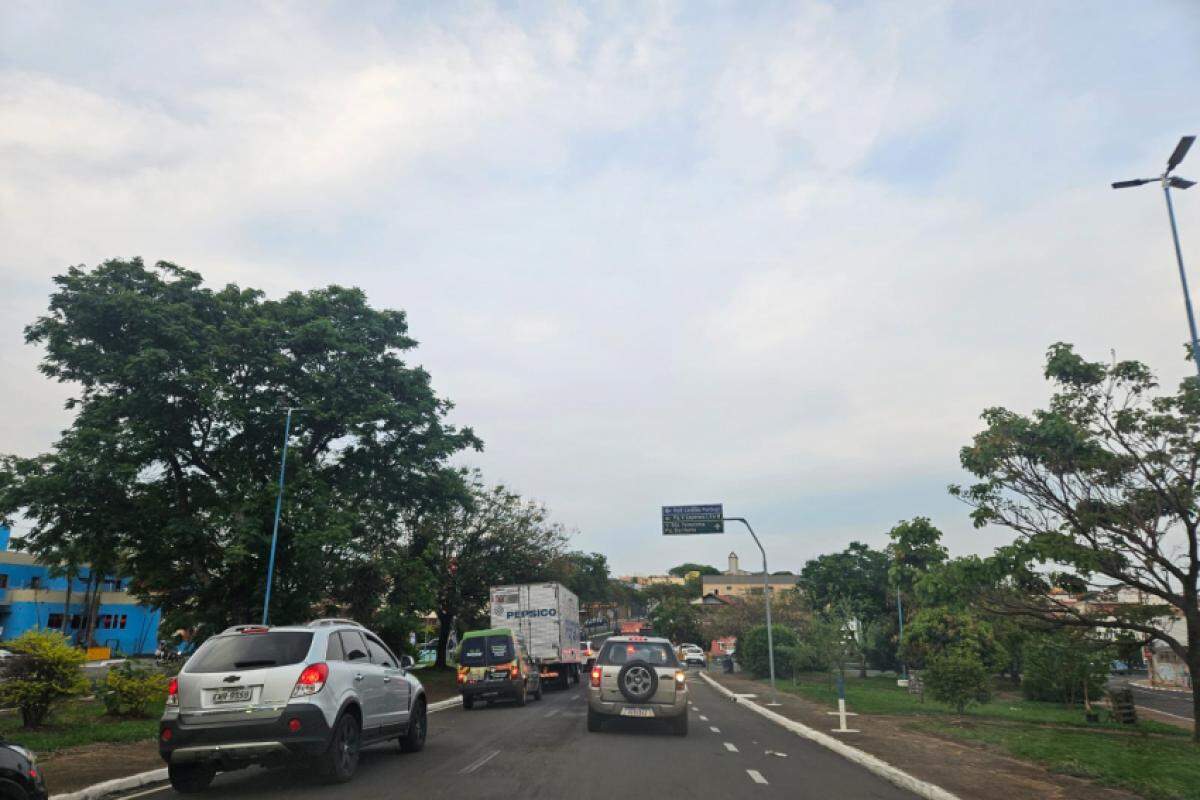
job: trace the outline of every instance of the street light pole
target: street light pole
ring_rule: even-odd
[[[765,551],[752,528],[745,518],[725,518],[725,521],[737,521],[745,525],[762,554],[764,589],[768,646],[768,655],[771,689],[772,696],[770,705],[778,705],[776,686],[773,644],[773,635],[771,617],[771,607],[769,573]]]
[[[262,618],[262,625],[266,627],[269,623],[269,607],[273,578],[277,541],[285,479],[287,449],[290,436],[290,423],[293,411],[301,409],[289,407],[286,415],[277,498],[269,558]]]
[[[899,621],[899,629],[898,644],[902,643],[904,628],[904,619],[900,587],[897,584],[896,593]],[[904,679],[908,679],[906,663],[902,662],[902,671]]]
[[[1197,182],[1172,175],[1172,171],[1183,161],[1195,140],[1196,136],[1183,136],[1169,158],[1164,172],[1156,178],[1131,179],[1112,183],[1112,188],[1117,189],[1131,188],[1154,182],[1161,182],[1167,207],[1173,241],[1189,325],[1192,355],[1200,376],[1200,339],[1197,335],[1197,329],[1187,281],[1170,190],[1174,188],[1184,190],[1194,186]]]
[[[1197,335],[1196,323],[1189,291],[1171,196],[1171,182],[1165,175],[1162,184],[1167,207],[1179,273],[1185,304],[1191,337],[1192,355],[1197,367],[1198,375],[1200,375],[1200,340]]]

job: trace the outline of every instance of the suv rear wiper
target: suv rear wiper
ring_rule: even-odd
[[[265,660],[259,660],[239,661],[234,663],[234,667],[237,669],[242,669],[250,667],[263,666],[269,666],[276,665],[278,661],[271,659],[267,659]]]

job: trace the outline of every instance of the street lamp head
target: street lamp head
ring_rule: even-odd
[[[1169,158],[1165,172],[1169,173],[1182,162],[1194,142],[1196,137],[1192,135],[1180,137],[1181,138],[1175,149]]]
[[[1111,184],[1113,189],[1119,189],[1140,186],[1152,182],[1157,179],[1135,179],[1115,182]]]
[[[1181,189],[1186,189],[1194,186],[1197,182],[1173,176],[1169,178],[1168,183],[1172,188]]]

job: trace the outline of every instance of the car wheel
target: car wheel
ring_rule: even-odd
[[[675,736],[688,736],[688,716],[686,711],[681,715],[673,720],[672,721],[672,730]]]
[[[341,717],[336,726],[329,746],[320,763],[322,773],[330,782],[341,783],[348,782],[353,776],[357,768],[361,745],[361,727],[354,714],[346,713]]]
[[[214,767],[202,764],[170,764],[168,768],[168,775],[172,787],[181,794],[196,793],[203,791],[210,785],[215,776],[216,772]]]
[[[426,739],[428,722],[425,702],[422,698],[415,704],[407,733],[399,741],[400,751],[408,753],[414,753],[422,750]]]
[[[659,682],[657,674],[653,666],[642,660],[634,660],[622,667],[617,676],[617,684],[622,695],[631,703],[646,703],[657,691]]]
[[[466,710],[472,710],[474,703],[474,697],[464,695],[462,702],[463,708]]]
[[[602,715],[601,715],[589,708],[587,714],[587,730],[592,733],[601,732],[603,721]]]
[[[522,686],[515,697],[516,706],[522,707],[526,705],[527,701],[527,690],[525,686]]]
[[[29,800],[29,795],[24,788],[14,782],[6,780],[0,780],[0,800]]]

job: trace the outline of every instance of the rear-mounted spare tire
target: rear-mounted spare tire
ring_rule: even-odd
[[[636,660],[628,663],[619,671],[617,678],[618,687],[622,695],[629,701],[635,703],[646,703],[657,691],[659,681],[655,668],[645,661]]]

